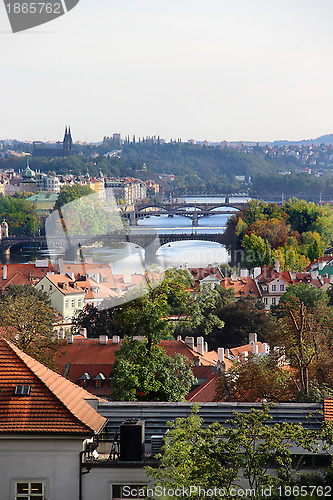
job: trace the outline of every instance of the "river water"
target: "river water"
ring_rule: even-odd
[[[228,254],[224,246],[214,242],[195,240],[174,242],[161,246],[157,253],[158,257],[158,262],[163,268],[184,266],[193,267],[204,267],[208,265],[227,263],[229,259]],[[130,229],[135,232],[154,231],[158,234],[182,234],[217,233],[224,232],[230,214],[221,214],[208,217],[199,218],[198,227],[192,227],[192,218],[180,216],[168,217],[168,215],[152,216],[139,220],[137,227]],[[83,248],[83,258],[89,258],[96,262],[111,262],[114,272],[119,273],[128,271],[141,273],[144,266],[144,253],[138,246],[131,244],[120,244],[115,248]],[[11,253],[10,262],[26,262],[36,258],[49,258],[53,260],[62,255],[52,250],[35,250],[23,249],[15,253]],[[210,197],[187,197],[183,199],[189,203],[224,203],[226,198]],[[245,202],[247,198],[241,197],[230,197],[229,202]],[[227,207],[225,210],[231,211]]]

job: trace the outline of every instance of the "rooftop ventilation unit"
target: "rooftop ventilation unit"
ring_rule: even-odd
[[[161,449],[164,443],[163,439],[163,435],[152,435],[151,438],[151,443],[152,457],[154,457],[161,452]]]

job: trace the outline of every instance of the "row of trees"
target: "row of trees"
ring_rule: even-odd
[[[327,421],[317,430],[304,429],[300,423],[270,424],[269,406],[265,406],[261,409],[252,409],[249,414],[234,412],[233,418],[222,426],[218,421],[205,427],[196,410],[188,418],[179,418],[174,422],[170,422],[170,427],[165,436],[159,468],[146,468],[146,472],[154,481],[155,485],[165,489],[171,497],[186,498],[190,496],[195,499],[206,498],[219,499],[250,498],[257,499],[268,498],[276,500],[283,498],[320,498],[330,494],[332,482],[332,467],[326,469],[317,474],[307,475],[301,472],[306,454],[315,455],[320,452],[326,454],[327,464],[331,461],[329,448],[333,443],[332,425]],[[299,448],[296,456],[294,448]]]
[[[226,232],[227,244],[236,257],[238,250],[242,256],[242,263],[251,269],[256,266],[273,265],[278,261],[282,270],[302,271],[310,263],[322,256],[324,251],[331,243],[333,228],[333,210],[329,205],[321,206],[294,198],[279,206],[277,204],[261,202],[254,200],[249,202],[247,208],[241,211],[229,219]]]

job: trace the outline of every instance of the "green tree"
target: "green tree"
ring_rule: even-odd
[[[76,184],[72,186],[63,186],[60,191],[59,195],[55,204],[54,209],[57,210],[63,206],[73,201],[89,195],[95,192],[87,185]]]
[[[3,335],[28,354],[49,367],[54,368],[59,348],[65,342],[55,338],[53,331],[53,322],[55,314],[49,303],[47,295],[30,285],[11,285],[6,288],[1,290],[0,295],[1,306],[0,311],[0,325],[6,329]]]
[[[281,297],[278,306],[272,306],[271,310],[274,315],[278,317],[286,313],[286,310],[284,306],[287,303],[293,304],[297,305],[297,302],[302,302],[309,310],[313,310],[319,303],[324,305],[328,305],[329,298],[326,292],[318,288],[307,283],[301,283],[297,284],[292,284],[288,286],[286,291]]]
[[[36,205],[32,202],[27,200],[22,197],[12,196],[6,196],[0,195],[0,216],[1,222],[4,218],[9,226],[9,234],[19,236],[25,235],[32,236],[37,233],[39,226],[39,219],[36,212]]]
[[[264,341],[273,327],[273,323],[271,317],[264,311],[262,302],[249,298],[243,298],[235,302],[230,302],[217,310],[216,314],[224,324],[223,329],[215,329],[214,327],[207,337],[208,342],[212,350],[222,346],[227,347],[234,347],[248,343],[249,333],[256,332],[259,340]]]
[[[103,308],[99,309],[92,304],[87,304],[84,309],[77,311],[73,320],[73,333],[78,333],[81,328],[86,328],[88,337],[95,338],[101,335],[107,335],[110,337],[113,335],[122,335],[120,316],[119,318],[119,308]]]
[[[112,399],[124,401],[184,401],[187,394],[195,380],[188,359],[177,353],[173,357],[169,357],[163,348],[155,344],[151,345],[148,349],[147,340],[136,340],[128,339],[123,341],[116,353],[116,359],[112,375],[113,379],[112,386],[113,386]]]
[[[300,423],[289,424],[285,423],[269,425],[269,409],[266,405],[263,409],[252,409],[249,414],[234,412],[234,417],[223,426],[216,422],[206,427],[202,426],[203,420],[195,413],[186,418],[180,418],[170,424],[170,429],[166,432],[161,458],[161,464],[158,469],[146,468],[147,474],[159,485],[175,489],[191,488],[191,496],[198,499],[203,498],[228,499],[244,497],[247,488],[252,489],[251,498],[259,499],[264,497],[263,488],[272,487],[272,491],[279,486],[288,485],[292,476],[297,476],[297,470],[293,467],[292,456],[292,443],[306,450],[314,450],[316,442],[314,433],[310,430],[304,429]],[[244,487],[244,477],[249,483]],[[207,493],[199,491],[199,487]],[[179,497],[186,498],[186,494]],[[212,489],[213,484],[217,490]]]

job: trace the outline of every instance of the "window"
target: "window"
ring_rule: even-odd
[[[264,300],[264,304],[268,305],[266,304],[268,304],[268,299],[266,297],[262,300]]]
[[[44,289],[44,285],[42,283],[41,288],[42,292]]]
[[[147,498],[147,494],[146,490],[147,486],[146,484],[127,484],[125,485],[116,484],[112,485],[112,499],[115,500],[115,499],[120,500],[125,499],[125,498],[130,500],[133,499],[143,498]]]
[[[276,285],[272,285],[271,289],[272,291],[276,291]]]
[[[45,496],[45,487],[43,482],[25,482],[16,482],[15,489],[15,500],[44,500]]]
[[[71,302],[71,307],[74,308],[75,308],[75,299],[72,299]]]
[[[78,299],[78,306],[79,308],[82,307],[82,299]]]
[[[15,390],[15,395],[24,396],[28,396],[30,393],[30,385],[16,385]]]
[[[276,304],[276,299],[274,296],[272,299],[272,304]]]
[[[69,299],[66,299],[65,302],[65,308],[68,309],[69,307]]]
[[[280,291],[284,291],[285,288],[283,284],[281,285],[280,286]]]

